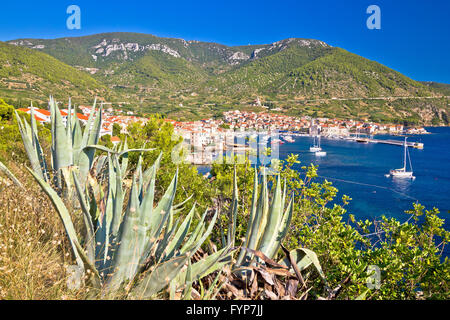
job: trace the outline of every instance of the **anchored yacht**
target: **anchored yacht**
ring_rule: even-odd
[[[403,167],[399,169],[394,169],[390,170],[390,172],[388,176],[398,178],[403,178],[416,179],[413,175],[413,171],[410,157],[408,147],[406,142],[407,138],[405,136],[404,146]],[[411,171],[407,171],[407,159],[409,160],[410,170]]]

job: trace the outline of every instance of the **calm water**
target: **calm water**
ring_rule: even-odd
[[[348,212],[354,214],[357,219],[372,219],[383,215],[396,218],[401,221],[405,221],[410,217],[403,212],[412,208],[412,204],[417,201],[429,209],[436,207],[441,211],[441,217],[446,219],[446,229],[450,231],[450,128],[426,128],[433,134],[425,135],[410,136],[408,142],[423,142],[425,146],[423,150],[409,148],[415,180],[385,178],[390,169],[403,167],[403,147],[383,144],[362,144],[343,140],[321,139],[321,145],[327,153],[326,157],[318,158],[308,151],[313,142],[311,137],[293,137],[296,142],[280,145],[280,158],[285,159],[290,153],[299,154],[300,164],[296,168],[313,163],[319,166],[318,173],[322,182],[326,177],[333,185],[339,189],[338,200],[345,194],[353,199],[347,207]],[[394,139],[403,140],[403,137],[383,136],[376,136],[377,139]],[[203,167],[198,170],[203,173],[210,170]]]
[[[441,217],[446,218],[446,230],[450,229],[450,128],[427,128],[431,135],[410,136],[408,141],[423,142],[425,146],[423,150],[409,148],[415,180],[385,178],[390,169],[403,167],[403,147],[373,143],[365,144],[341,140],[321,139],[321,145],[327,153],[327,157],[317,158],[309,150],[313,138],[305,137],[294,137],[295,143],[286,143],[280,146],[280,158],[284,158],[291,153],[299,154],[301,163],[298,168],[311,162],[319,166],[318,174],[332,182],[339,190],[339,200],[344,193],[353,199],[347,209],[359,219],[371,219],[384,215],[405,221],[409,216],[403,212],[412,208],[412,203],[417,200],[427,208],[437,207],[441,212]],[[377,139],[404,139],[400,137],[385,136],[376,136]]]

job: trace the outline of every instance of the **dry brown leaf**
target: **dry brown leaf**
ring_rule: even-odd
[[[274,285],[274,276],[268,272],[261,268],[257,268],[259,269],[255,269],[269,285]]]
[[[264,290],[264,291],[267,297],[272,300],[278,300],[278,296],[274,293],[271,291],[267,289]]]
[[[294,279],[289,279],[286,283],[286,290],[289,295],[294,298],[296,295],[298,289],[298,285],[299,281]]]

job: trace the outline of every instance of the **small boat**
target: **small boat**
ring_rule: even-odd
[[[370,142],[368,140],[363,138],[358,138],[360,139],[356,139],[356,142],[364,144],[368,144]]]
[[[404,157],[403,162],[404,166],[402,168],[398,169],[394,169],[390,170],[388,177],[399,178],[403,178],[416,179],[413,175],[413,171],[410,157],[406,140],[408,139],[405,136],[404,149]],[[407,158],[409,159],[410,169],[410,171],[407,171]]]
[[[316,142],[316,136],[314,136],[314,145],[310,147],[310,152],[318,152],[322,151],[322,148],[320,146],[320,135],[319,137],[319,141],[317,145]]]
[[[369,142],[367,138],[364,138],[360,136],[360,130],[358,127],[357,132],[357,134],[355,140],[356,142],[364,144],[368,144]]]
[[[271,144],[284,144],[284,142],[279,139],[271,139]]]
[[[323,157],[327,155],[328,154],[324,151],[317,151],[316,153],[315,151],[315,156],[318,157]]]
[[[284,136],[283,137],[286,142],[292,143],[295,142],[295,141],[292,136],[288,135]]]

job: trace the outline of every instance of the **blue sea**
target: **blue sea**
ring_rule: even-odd
[[[301,162],[296,168],[313,163],[318,166],[319,181],[326,179],[331,182],[339,191],[336,203],[342,203],[340,200],[344,194],[353,199],[346,208],[348,212],[355,215],[358,220],[373,220],[383,215],[395,218],[402,222],[406,221],[410,216],[405,214],[405,210],[413,209],[413,202],[419,202],[428,209],[437,208],[441,211],[440,217],[446,219],[445,228],[450,231],[450,128],[426,128],[432,134],[426,135],[412,135],[408,137],[409,142],[424,142],[424,150],[409,148],[415,180],[405,179],[392,179],[385,176],[392,169],[403,167],[403,147],[399,146],[373,143],[365,144],[343,140],[321,138],[321,146],[327,153],[326,157],[317,157],[308,151],[313,142],[312,137],[293,137],[296,142],[280,145],[279,150],[280,159],[284,159],[290,154],[298,154]],[[375,139],[395,139],[403,141],[404,137],[376,135]],[[209,171],[205,168],[199,168],[200,172]]]
[[[450,128],[426,128],[432,134],[424,135],[409,136],[408,142],[424,142],[424,149],[408,148],[416,180],[406,179],[395,179],[386,177],[390,169],[401,168],[403,164],[403,147],[376,143],[363,144],[344,140],[321,139],[321,146],[327,153],[327,157],[317,157],[308,151],[313,142],[311,137],[294,137],[295,143],[286,143],[280,146],[280,158],[284,160],[290,153],[299,154],[299,159],[302,163],[297,168],[312,163],[319,166],[318,173],[322,182],[325,178],[339,189],[339,200],[345,194],[353,199],[347,207],[348,212],[354,214],[359,220],[366,219],[372,220],[383,215],[396,218],[401,221],[405,221],[410,217],[403,211],[413,209],[413,203],[417,201],[429,209],[436,207],[441,211],[441,217],[446,218],[446,229],[450,231]],[[378,135],[376,139],[395,139],[403,141],[404,137],[386,136]]]

